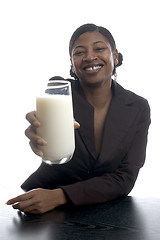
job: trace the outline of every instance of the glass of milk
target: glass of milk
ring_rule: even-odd
[[[71,159],[74,152],[75,147],[74,128],[73,110],[72,103],[71,86],[69,81],[57,80],[49,81],[47,90],[36,98],[36,110],[37,110],[36,114],[37,118],[40,122],[40,127],[37,128],[37,135],[43,138],[47,142],[45,146],[40,146],[41,150],[42,150],[43,154],[42,160],[46,163],[51,165],[54,164],[62,164],[67,162]]]

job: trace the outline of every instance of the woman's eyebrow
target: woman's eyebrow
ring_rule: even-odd
[[[78,48],[86,48],[82,45],[79,45],[75,47],[74,50]]]
[[[78,48],[85,48],[85,46],[81,45],[79,45],[75,47],[74,50]],[[97,41],[92,44],[93,45],[94,45],[98,43],[106,43],[103,41]]]
[[[92,44],[93,45],[94,45],[98,43],[106,43],[103,41],[97,41]]]

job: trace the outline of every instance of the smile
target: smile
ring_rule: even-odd
[[[103,67],[102,65],[98,65],[94,66],[88,66],[83,68],[84,71],[90,71],[88,72],[97,71]]]

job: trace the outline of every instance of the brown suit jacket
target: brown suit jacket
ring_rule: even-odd
[[[28,190],[39,187],[53,189],[59,187],[63,189],[70,200],[76,205],[84,205],[105,202],[128,194],[132,189],[135,183],[139,170],[143,165],[145,160],[147,140],[148,130],[150,123],[150,109],[147,100],[123,88],[117,83],[113,81],[112,84],[112,91],[113,95],[109,110],[106,118],[102,144],[100,155],[97,159],[96,155],[94,137],[94,109],[86,100],[82,90],[78,81],[70,80],[72,85],[74,116],[76,120],[80,123],[80,128],[75,130],[76,142],[76,148],[72,160],[66,164],[60,165],[49,166],[44,163],[43,162],[36,172],[31,175],[21,186],[24,190]]]

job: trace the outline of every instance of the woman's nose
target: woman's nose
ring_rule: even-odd
[[[90,51],[86,52],[86,53],[84,57],[83,56],[83,61],[89,61],[89,62],[93,61],[97,59],[97,57],[94,53],[93,51]]]

